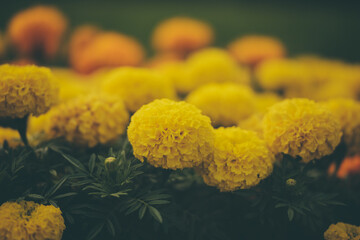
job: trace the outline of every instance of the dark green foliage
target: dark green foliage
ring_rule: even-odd
[[[254,188],[227,193],[205,185],[193,169],[172,171],[153,167],[134,158],[131,147],[126,139],[122,139],[110,149],[102,146],[91,149],[80,149],[70,147],[60,139],[44,143],[32,149],[28,147],[9,148],[6,142],[0,152],[0,203],[11,200],[24,199],[61,207],[67,228],[63,236],[64,240],[93,239],[190,239],[194,240],[209,239],[223,240],[230,239],[321,239],[324,232],[330,223],[341,221],[357,224],[360,207],[360,196],[353,191],[359,186],[359,180],[355,177],[351,178],[351,182],[338,179],[327,174],[328,163],[338,160],[339,149],[331,156],[313,163],[305,164],[288,156],[284,156],[283,160],[275,164],[273,174]]]

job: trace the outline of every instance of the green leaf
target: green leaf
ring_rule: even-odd
[[[54,194],[67,180],[69,178],[68,176],[64,176],[63,178],[58,181],[55,185],[53,185],[45,195],[48,198]]]
[[[142,204],[138,202],[137,203],[128,209],[125,213],[125,215],[128,215],[140,208]]]
[[[87,240],[92,240],[96,238],[97,236],[102,230],[104,226],[103,222],[102,224],[100,224],[96,226],[93,228],[92,229],[90,232],[87,237]]]
[[[96,161],[96,155],[94,154],[92,154],[89,160],[89,168],[90,174],[92,174],[94,170]]]
[[[46,198],[38,194],[28,194],[27,197],[34,199],[40,200],[44,200]]]
[[[83,172],[86,172],[87,174],[87,171],[82,163],[78,160],[71,156],[61,152],[59,152],[67,161],[79,170]]]
[[[150,201],[149,203],[150,205],[154,205],[167,204],[171,202],[167,200],[152,200],[154,201]]]
[[[155,208],[151,206],[148,206],[150,214],[154,217],[154,219],[161,223],[163,222],[162,216],[161,215],[159,211]]]
[[[75,192],[68,192],[70,193],[61,194],[54,197],[52,198],[54,199],[58,199],[65,198],[71,196],[77,195],[77,193]]]
[[[289,221],[292,221],[294,216],[294,210],[292,208],[288,208],[288,211],[287,212]]]
[[[115,228],[111,220],[109,219],[107,219],[107,228],[111,235],[114,237],[116,233],[115,230]]]
[[[140,208],[139,213],[139,218],[140,220],[144,217],[147,207],[148,206],[144,205]]]

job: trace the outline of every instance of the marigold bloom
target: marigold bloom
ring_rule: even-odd
[[[75,65],[78,61],[81,61],[81,54],[83,51],[88,45],[95,37],[95,36],[101,32],[102,31],[93,26],[89,25],[85,25],[83,26],[77,27],[72,34],[70,39],[69,46],[69,59],[71,66]]]
[[[229,44],[228,48],[231,54],[236,58],[239,63],[250,65],[255,65],[264,60],[276,58],[281,58],[285,56],[286,52],[284,45],[277,39],[272,37],[266,36],[248,35],[250,36],[245,36],[236,40]]]
[[[181,54],[174,52],[162,52],[164,53],[159,53],[152,57],[153,58],[148,59],[146,63],[144,64],[146,67],[155,68],[161,67],[170,63],[176,63],[181,62],[184,58],[185,57]]]
[[[183,17],[175,17],[166,20],[160,23],[155,29],[153,33],[152,40],[152,44],[155,49],[159,51],[171,51],[187,53],[195,50],[209,45],[213,41],[214,35],[212,28],[207,24],[201,21],[189,18]]]
[[[50,111],[47,115],[47,121],[46,133],[49,138],[63,137],[68,141],[79,145],[83,145],[93,147],[98,144],[104,144],[115,139],[120,135],[125,132],[126,127],[129,120],[129,115],[125,108],[125,106],[121,99],[115,97],[99,95],[91,95],[87,96],[82,96],[60,105]]]
[[[262,123],[264,115],[261,113],[254,113],[249,117],[240,121],[237,126],[243,129],[253,131],[257,133],[260,138],[263,138],[263,123]]]
[[[97,69],[105,67],[134,66],[139,65],[143,60],[144,56],[144,52],[143,48],[134,38],[121,34],[113,32],[106,32],[102,33],[96,34],[90,42],[84,46],[82,50],[77,50],[76,57],[72,59],[72,67],[77,71],[81,73],[87,74],[92,72]]]
[[[331,154],[339,143],[341,138],[341,129],[340,124],[328,109],[308,99],[287,99],[270,107],[269,111],[265,115],[263,121],[263,129],[264,139],[273,153],[277,155],[282,153],[287,154],[293,157],[301,157],[303,162],[308,162],[314,159],[318,159],[324,156]]]
[[[206,115],[210,117],[214,126],[230,126],[238,123],[239,121],[248,117],[254,112],[254,103],[255,95],[251,88],[233,83],[226,83],[220,84],[212,83],[203,86],[190,93],[187,97],[186,101],[198,107]]]
[[[0,148],[2,147],[5,140],[7,141],[10,147],[16,147],[20,145],[22,145],[22,140],[21,142],[20,136],[18,132],[18,131],[8,128],[0,128]]]
[[[63,232],[65,228],[64,220],[61,214],[61,210],[51,205],[47,206],[35,203],[31,201],[23,201],[19,202],[6,202],[0,206],[0,239],[11,240],[16,240],[20,239],[29,240],[61,240]]]
[[[65,32],[67,23],[65,17],[56,8],[43,6],[36,6],[20,12],[11,19],[8,30],[11,42],[15,45],[20,54],[25,55],[32,55],[36,50],[41,50],[45,57],[50,58],[54,57],[59,47],[62,35]]]
[[[286,59],[272,59],[263,62],[255,68],[255,73],[256,77],[259,83],[264,89],[271,90],[281,90],[291,88],[298,89],[299,87],[306,86],[309,88],[310,73],[308,68],[303,64],[296,60]]]
[[[173,62],[171,63],[163,64],[155,69],[171,80],[177,92],[181,94],[185,94],[191,91],[192,87],[192,83],[187,71],[186,64],[183,62]]]
[[[195,89],[198,87],[207,83],[222,83],[226,82],[243,83],[249,83],[249,72],[244,68],[238,65],[235,61],[226,51],[219,49],[213,48],[209,48],[196,52],[189,57],[186,63],[190,81],[192,85],[191,90]]]
[[[324,234],[324,239],[327,240],[359,240],[360,238],[360,227],[340,222],[336,224],[331,224]]]
[[[206,184],[211,186],[215,186],[221,190],[219,191],[233,191],[239,189],[244,189],[252,187],[258,184],[263,179],[270,175],[272,171],[274,158],[263,140],[258,137],[255,132],[244,130],[237,127],[232,127],[230,128],[219,128],[215,130],[215,134],[214,157],[208,161],[204,161],[202,168],[200,168],[200,172]]]
[[[139,109],[142,105],[146,104],[156,99],[165,98],[176,99],[176,95],[175,90],[169,79],[158,73],[149,69],[139,68],[124,67],[113,70],[104,80],[102,88],[105,93],[115,95],[121,97],[129,111],[134,112]]]
[[[328,108],[339,121],[340,123],[343,134],[343,138],[347,146],[350,153],[360,153],[360,103],[354,100],[350,99],[333,99],[323,103],[324,106]]]
[[[282,99],[281,97],[276,94],[269,92],[265,92],[263,93],[257,94],[254,101],[255,105],[255,111],[260,114],[261,113],[266,113],[271,106],[281,101]]]
[[[5,52],[5,45],[4,38],[1,32],[0,33],[0,59],[2,58]]]
[[[0,117],[21,118],[29,114],[36,116],[44,113],[49,110],[50,107],[58,101],[58,88],[50,69],[44,67],[30,66],[13,66],[6,64],[0,66]]]
[[[346,178],[347,176],[360,173],[360,156],[358,155],[354,155],[356,156],[347,157],[343,160],[336,174],[337,177],[340,178]],[[327,172],[331,175],[335,173],[336,167],[335,163],[332,163],[329,168]]]
[[[214,133],[209,118],[201,114],[201,111],[191,104],[184,102],[177,102],[167,99],[156,100],[148,104],[143,106],[132,116],[130,124],[128,128],[128,136],[129,140],[132,145],[135,157],[142,161],[147,160],[147,162],[156,167],[161,167],[167,169],[180,169],[197,166],[202,162],[209,159],[213,153]]]

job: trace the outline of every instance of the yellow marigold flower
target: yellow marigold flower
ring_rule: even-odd
[[[51,205],[47,206],[35,203],[31,201],[23,201],[19,202],[6,202],[0,206],[0,239],[11,240],[17,240],[19,239],[30,240],[34,239],[39,240],[61,240],[63,232],[65,228],[64,220],[61,214],[61,210]]]
[[[324,234],[324,239],[327,240],[359,240],[360,238],[360,227],[340,222],[336,224],[331,224]]]
[[[20,12],[11,19],[9,26],[9,33],[10,39],[17,49],[22,55],[32,55],[40,46],[45,57],[50,58],[54,57],[59,47],[62,35],[65,32],[67,23],[65,17],[56,8],[43,6],[36,6]]]
[[[144,52],[143,48],[134,38],[121,34],[113,32],[103,32],[95,35],[92,40],[81,49],[83,50],[78,50],[76,57],[72,59],[72,67],[77,71],[81,73],[87,74],[92,72],[100,68],[107,67],[132,66],[139,65],[143,60],[144,56]]]
[[[263,93],[257,94],[255,98],[255,111],[258,113],[266,113],[268,110],[268,108],[277,103],[281,101],[282,99],[280,96],[274,93],[269,92],[265,92]]]
[[[284,45],[277,39],[272,37],[266,36],[248,35],[250,36],[245,36],[238,39],[229,44],[228,48],[231,54],[236,58],[239,63],[250,65],[255,65],[264,60],[276,58],[281,58],[285,56],[286,52]]]
[[[212,83],[203,86],[190,93],[187,97],[186,101],[198,107],[206,115],[210,117],[214,126],[230,126],[238,123],[239,121],[248,117],[254,112],[254,103],[255,95],[251,88],[245,86],[232,83],[224,83],[220,84]]]
[[[21,118],[29,114],[37,116],[46,112],[52,105],[58,101],[58,88],[50,69],[44,67],[30,66],[13,66],[6,64],[0,66],[0,117]]]
[[[176,95],[175,90],[169,79],[158,73],[149,69],[139,68],[124,67],[113,70],[105,79],[102,87],[104,92],[108,94],[112,94],[121,97],[129,111],[134,112],[138,110],[141,106],[150,102],[156,99],[165,98],[176,99]]]
[[[341,138],[341,127],[338,121],[328,109],[308,99],[287,99],[270,107],[269,111],[265,115],[263,121],[263,130],[264,138],[272,152],[277,155],[282,153],[287,154],[293,157],[301,157],[303,162],[308,162],[314,159],[318,159],[324,156],[331,154],[339,143]]]
[[[263,140],[258,137],[255,132],[244,130],[237,127],[225,128],[222,127],[215,130],[215,134],[214,157],[208,161],[204,161],[202,168],[200,168],[200,172],[206,184],[211,186],[215,186],[221,190],[219,191],[233,191],[239,189],[244,189],[252,187],[258,184],[263,179],[270,175],[272,171],[274,158]]]
[[[20,136],[18,132],[18,131],[8,128],[0,128],[0,148],[2,147],[5,140],[7,141],[10,147],[16,147],[20,145],[22,145],[22,140],[21,142]]]
[[[103,144],[116,139],[120,134],[124,133],[129,119],[129,115],[125,108],[125,106],[121,99],[115,97],[94,95],[90,95],[88,96],[82,96],[62,104],[51,110],[48,114],[46,122],[47,124],[46,133],[49,138],[64,137],[67,141],[86,146],[93,147],[98,144]]]
[[[334,99],[323,103],[324,106],[328,108],[339,121],[340,123],[343,134],[343,138],[345,142],[349,149],[348,149],[350,153],[360,153],[360,103],[354,100],[350,99]]]
[[[257,133],[260,138],[263,138],[263,123],[262,125],[263,118],[263,114],[261,113],[254,113],[249,117],[243,120],[242,120],[238,123],[238,127],[239,127],[243,129],[253,131]]]
[[[249,83],[249,72],[244,68],[238,65],[235,61],[226,51],[219,49],[213,48],[209,48],[196,52],[189,57],[187,61],[187,68],[190,80],[192,84],[191,90],[195,89],[198,87],[207,83],[222,83],[226,82],[245,83]]]
[[[159,51],[169,51],[182,52],[187,53],[195,50],[209,45],[213,41],[214,35],[212,28],[204,22],[197,20],[189,18],[183,17],[175,17],[166,20],[160,23],[155,29],[153,33],[152,40],[152,44],[155,49]]]
[[[210,158],[213,150],[214,133],[209,118],[201,114],[201,111],[191,104],[184,102],[177,102],[167,99],[156,100],[148,104],[143,106],[132,116],[130,124],[128,128],[128,138],[133,147],[134,155],[141,161],[147,160],[147,162],[156,167],[161,167],[167,169],[179,169],[197,166],[202,162]]]
[[[177,92],[181,94],[185,94],[191,91],[192,87],[192,83],[191,80],[188,75],[187,72],[186,64],[183,62],[171,62],[173,63],[162,64],[162,65],[157,67],[156,70],[171,80]]]
[[[292,86],[295,90],[300,87],[305,86],[309,87],[310,75],[309,69],[303,64],[296,60],[284,59],[271,59],[263,62],[255,68],[255,73],[257,80],[261,86],[265,89],[270,90],[279,90],[286,89]]]
[[[144,65],[144,66],[152,68],[156,68],[161,67],[168,64],[181,62],[185,57],[181,54],[174,52],[163,52],[157,54],[151,58],[147,60],[147,61]]]

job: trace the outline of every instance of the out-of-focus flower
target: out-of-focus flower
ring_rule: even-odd
[[[350,175],[359,174],[360,172],[360,156],[358,155],[354,155],[356,156],[347,157],[343,160],[336,174],[337,177],[340,178],[345,178]],[[336,167],[335,163],[332,163],[329,168],[327,172],[331,175],[335,173]]]
[[[331,224],[328,229],[324,232],[324,239],[327,240],[359,240],[360,238],[360,227],[340,222],[336,224]]]
[[[134,38],[121,34],[113,32],[106,32],[102,33],[98,33],[93,37],[87,36],[90,38],[85,40],[89,42],[79,49],[74,52],[75,56],[71,58],[72,67],[78,72],[86,74],[90,73],[100,68],[107,67],[132,66],[140,65],[144,57],[144,49]]]
[[[213,48],[209,48],[196,52],[189,57],[186,63],[191,85],[190,91],[195,89],[207,83],[222,83],[226,82],[241,83],[249,83],[250,79],[248,70],[244,68],[239,66],[235,61],[226,51],[219,49]]]
[[[130,124],[128,128],[128,138],[133,148],[134,154],[141,161],[147,160],[147,162],[156,167],[161,167],[167,169],[180,169],[197,166],[212,157],[214,140],[214,131],[211,125],[209,118],[201,114],[201,111],[191,104],[184,102],[177,102],[166,99],[156,100],[148,104],[143,106],[132,116]]]
[[[146,104],[156,99],[165,98],[176,99],[176,95],[175,90],[170,80],[164,76],[152,70],[143,68],[138,68],[124,67],[113,70],[104,80],[102,88],[105,93],[115,95],[121,97],[129,111],[134,112],[139,109],[142,105]]]
[[[266,113],[268,110],[268,108],[277,103],[281,101],[282,99],[281,97],[274,93],[269,92],[265,92],[263,93],[257,94],[255,97],[254,104],[255,102],[255,112],[260,114],[261,113]]]
[[[239,127],[243,129],[253,131],[257,133],[260,138],[263,138],[263,127],[262,123],[263,119],[263,114],[259,113],[254,113],[249,117],[240,121],[238,124]]]
[[[293,157],[301,157],[303,162],[308,162],[314,159],[318,159],[324,156],[331,154],[339,143],[342,135],[340,123],[328,109],[308,99],[289,99],[273,105],[265,115],[263,121],[263,128],[264,138],[272,152],[277,155],[282,153],[287,154]]]
[[[61,210],[51,205],[47,206],[35,203],[31,201],[22,201],[20,202],[6,202],[0,206],[0,239],[9,240],[27,239],[28,240],[32,239],[41,240],[61,240],[63,232],[65,228],[64,220],[61,214]]]
[[[298,183],[297,182],[295,179],[291,178],[290,178],[286,180],[286,185],[290,187],[294,186]]]
[[[72,34],[70,39],[69,46],[69,61],[72,66],[73,66],[78,63],[77,62],[81,61],[82,56],[81,55],[81,54],[84,50],[95,37],[95,36],[101,32],[101,30],[91,25],[82,25],[84,26],[77,27]]]
[[[252,187],[258,184],[263,179],[270,175],[272,173],[274,157],[268,149],[265,142],[258,137],[255,132],[243,130],[237,127],[232,127],[230,128],[219,128],[215,130],[215,134],[214,157],[204,162],[202,167],[200,169],[200,173],[207,185],[215,186],[221,190],[219,191],[233,191],[239,189],[244,189]]]
[[[129,120],[129,115],[122,100],[116,97],[101,95],[91,95],[87,96],[84,96],[71,100],[52,109],[47,115],[46,124],[46,135],[50,138],[63,137],[68,141],[79,145],[83,145],[93,147],[98,144],[104,144],[116,139],[119,135],[125,132],[127,124]]]
[[[224,83],[220,84],[216,83],[212,83],[203,86],[190,93],[187,97],[186,101],[198,107],[206,115],[210,117],[214,126],[230,126],[238,123],[239,121],[248,117],[254,112],[254,103],[255,95],[251,88],[247,86],[240,85],[232,83]]]
[[[35,6],[20,12],[11,19],[8,30],[11,42],[13,43],[21,55],[31,56],[38,50],[42,51],[45,57],[49,58],[53,58],[58,50],[62,35],[65,32],[67,23],[65,17],[56,8],[43,6]]]
[[[350,99],[333,99],[323,103],[324,106],[328,108],[339,121],[340,123],[343,134],[343,138],[348,148],[349,153],[360,153],[360,103],[354,100]]]
[[[44,67],[30,66],[14,66],[6,64],[0,66],[0,117],[21,118],[29,114],[36,116],[44,113],[49,110],[50,107],[58,101],[58,87],[50,70],[50,69]]]
[[[250,36],[245,36],[236,40],[229,44],[228,48],[230,52],[236,59],[240,63],[250,65],[255,65],[265,60],[270,59],[277,58],[281,58],[285,56],[286,52],[284,45],[277,39],[272,37],[267,36],[249,35]]]
[[[3,36],[1,32],[0,33],[0,59],[4,56],[5,52],[5,41]]]
[[[298,88],[301,86],[307,85],[310,78],[310,74],[307,68],[302,64],[295,60],[285,59],[271,59],[263,62],[256,67],[255,74],[257,79],[259,83],[264,89],[271,90],[281,90],[291,88],[289,87]]]
[[[207,46],[213,41],[214,35],[212,28],[204,22],[197,20],[189,18],[183,17],[175,17],[166,20],[160,23],[155,29],[153,33],[152,40],[152,44],[154,48],[158,51],[165,52],[170,52],[187,53]]]
[[[171,63],[163,64],[155,69],[158,71],[169,79],[170,79],[174,86],[177,92],[181,94],[185,94],[192,90],[192,83],[187,71],[186,64],[183,62],[175,62]]]
[[[159,53],[152,57],[153,58],[148,59],[146,63],[145,62],[145,67],[156,68],[160,68],[164,65],[166,65],[174,63],[178,63],[182,61],[184,57],[180,54],[175,52],[162,52],[164,53]]]
[[[61,102],[65,102],[69,100],[80,96],[98,92],[102,80],[110,70],[105,69],[99,70],[87,75],[80,74],[70,69],[62,68],[53,68],[52,71],[57,82],[59,86],[60,93],[59,94]]]
[[[8,128],[0,128],[0,148],[3,146],[4,140],[5,142],[6,140],[10,147],[16,147],[23,144],[22,143],[19,133],[18,132],[18,131]]]

